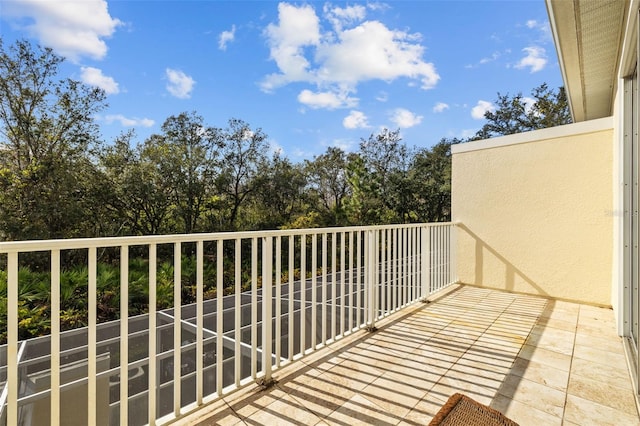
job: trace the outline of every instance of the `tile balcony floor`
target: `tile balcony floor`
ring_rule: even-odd
[[[287,424],[352,426],[359,424],[392,425],[426,425],[452,393],[463,393],[502,412],[521,425],[640,425],[621,339],[615,333],[612,310],[577,304],[460,285],[455,285],[429,303],[414,305],[378,322],[378,331],[370,333],[363,330],[275,372],[276,385],[265,391],[251,387],[215,402],[181,421],[190,425],[283,425]]]

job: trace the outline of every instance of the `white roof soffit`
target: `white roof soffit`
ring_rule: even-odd
[[[546,0],[553,35],[574,122],[582,121],[605,117],[612,114],[613,98],[616,89],[618,68],[624,32],[624,24],[629,2],[624,0]]]

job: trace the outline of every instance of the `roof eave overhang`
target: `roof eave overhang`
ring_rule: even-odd
[[[614,96],[617,84],[620,61],[629,5],[629,1],[611,0],[546,0],[551,28],[557,52],[565,88],[574,122],[582,121],[605,117],[612,114]]]

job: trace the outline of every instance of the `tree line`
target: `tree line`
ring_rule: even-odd
[[[332,146],[322,154],[298,164],[277,153],[271,153],[267,133],[238,118],[232,118],[222,127],[211,126],[196,112],[183,112],[166,118],[159,132],[139,141],[134,131],[126,132],[108,144],[101,140],[99,127],[94,117],[106,108],[106,95],[102,90],[71,79],[58,78],[59,66],[64,59],[50,50],[21,40],[6,48],[0,38],[0,240],[15,240],[204,232],[444,221],[450,220],[451,145],[467,140],[445,137],[430,148],[409,147],[402,141],[399,130],[384,129],[361,139],[358,150],[349,153]],[[485,115],[487,122],[472,140],[567,123],[570,119],[564,90],[553,91],[544,84],[534,90],[535,104],[521,96],[498,95],[497,109]]]
[[[267,133],[235,117],[220,127],[210,125],[196,112],[183,112],[166,118],[159,132],[140,141],[134,131],[125,132],[110,143],[102,142],[95,116],[107,107],[105,91],[58,75],[63,58],[48,49],[21,40],[5,48],[0,37],[0,240],[19,240],[251,230],[448,221],[451,214],[451,146],[458,143],[568,123],[570,117],[564,89],[552,90],[544,84],[534,90],[531,98],[498,94],[496,109],[485,114],[486,123],[471,139],[443,138],[430,148],[409,147],[402,141],[399,130],[384,129],[361,139],[358,149],[351,153],[334,146],[310,160],[295,164],[281,154],[271,153]],[[50,333],[50,275],[47,254],[34,253],[21,257],[18,315],[21,340]],[[61,328],[65,330],[87,325],[88,276],[85,253],[66,252],[60,277]],[[117,255],[103,252],[97,267],[97,320],[101,322],[119,319],[120,275]],[[145,253],[133,252],[129,267],[129,315],[148,312],[148,264]],[[172,307],[175,259],[162,251],[157,273],[157,308]],[[192,303],[195,296],[196,266],[192,248],[184,246],[181,258],[181,303]],[[0,259],[0,344],[6,341],[7,275],[5,257]],[[205,298],[216,297],[215,267],[205,262]],[[243,257],[241,290],[251,285],[249,255]],[[224,275],[224,292],[233,291],[236,278]],[[299,279],[301,270],[281,271]]]

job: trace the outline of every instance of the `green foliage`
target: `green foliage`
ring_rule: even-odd
[[[231,118],[225,128],[211,127],[195,112],[184,112],[166,119],[159,132],[140,142],[132,130],[102,148],[94,116],[106,106],[104,92],[76,81],[56,78],[63,59],[49,50],[20,40],[6,49],[0,40],[0,221],[0,240],[159,234],[396,223],[449,220],[450,212],[451,144],[464,141],[446,138],[430,148],[410,148],[402,142],[399,130],[383,129],[362,139],[357,152],[347,153],[335,146],[304,164],[294,164],[279,155],[269,155],[268,135],[239,119]],[[545,83],[533,90],[531,97],[498,95],[496,110],[485,113],[486,123],[473,139],[483,138],[569,123],[570,117],[564,88],[553,91]],[[104,318],[114,318],[109,306],[120,296],[108,289],[101,294]],[[36,270],[48,262],[27,262]],[[140,301],[145,294],[133,294]]]
[[[242,208],[248,204],[250,197],[255,196],[260,187],[260,171],[265,169],[267,158],[266,154],[269,147],[266,134],[259,128],[254,130],[243,120],[233,118],[229,120],[227,128],[219,130],[219,141],[221,148],[221,156],[220,169],[216,181],[216,186],[220,199],[217,218],[222,225],[223,230],[235,231],[243,229],[240,223],[243,212]]]
[[[105,107],[105,93],[101,90],[70,79],[57,79],[58,69],[63,59],[47,48],[33,47],[28,41],[20,40],[6,50],[0,38],[0,237],[4,239],[29,239],[91,236],[95,234],[94,219],[100,216],[100,204],[94,203],[94,196],[99,192],[100,176],[91,160],[92,154],[98,145],[98,129],[93,117]]]
[[[314,204],[317,208],[324,218],[325,224],[329,226],[337,226],[346,224],[345,201],[350,194],[350,188],[347,176],[347,155],[339,148],[333,147],[329,147],[325,154],[315,157],[313,161],[305,161],[305,168],[308,184],[308,188]]]
[[[106,107],[104,91],[75,81],[56,77],[63,59],[50,50],[19,40],[6,49],[0,38],[0,240],[15,240],[277,229],[418,222],[449,221],[451,213],[451,145],[465,141],[445,138],[430,148],[410,148],[403,143],[399,130],[383,129],[361,140],[358,152],[347,153],[335,146],[304,164],[295,164],[280,155],[271,155],[267,134],[239,119],[231,118],[225,128],[208,126],[196,112],[185,112],[167,118],[158,133],[138,142],[134,131],[124,133],[110,144],[102,146],[94,116]],[[545,83],[533,90],[530,98],[498,94],[497,109],[485,113],[486,123],[473,139],[492,137],[568,123],[571,119],[564,89],[552,90]],[[18,307],[21,339],[46,334],[50,331],[50,291],[49,260],[45,252],[21,255]],[[66,259],[60,279],[61,325],[64,330],[87,325],[87,269],[82,256]],[[97,321],[113,321],[120,317],[121,282],[118,256],[106,254],[97,268]],[[149,290],[149,265],[145,251],[137,247],[130,258],[128,282],[128,315],[148,312]],[[244,291],[252,286],[248,246],[242,245],[241,283],[235,283],[234,251],[225,246],[223,275],[224,291],[228,294],[239,284]],[[174,302],[174,265],[166,259],[157,263],[157,309],[171,308]],[[181,304],[196,302],[196,269],[195,250],[186,248],[181,261]],[[205,247],[203,289],[205,298],[217,297],[215,247]],[[0,270],[0,340],[6,339],[7,272]],[[290,271],[283,271],[285,282]]]

